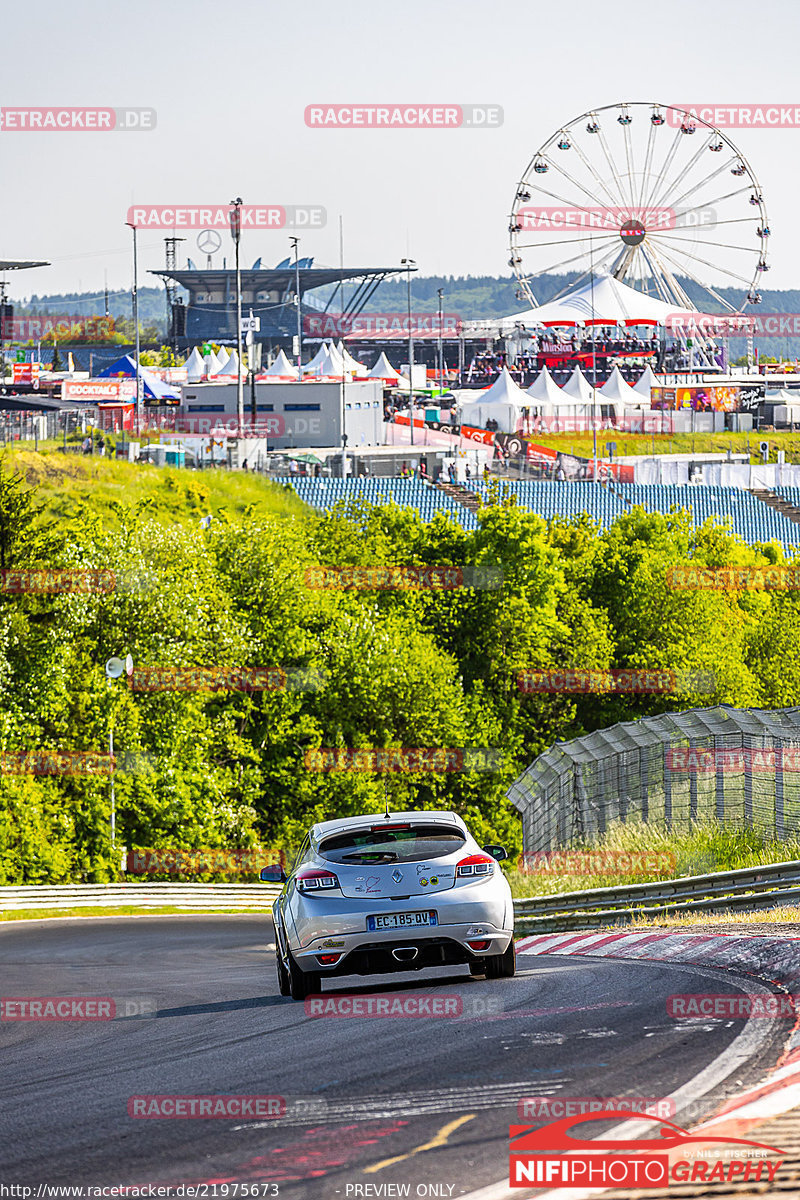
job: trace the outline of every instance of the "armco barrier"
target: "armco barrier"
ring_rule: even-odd
[[[555,932],[601,925],[620,924],[643,917],[658,918],[681,913],[740,911],[772,908],[781,905],[800,905],[800,860],[634,885],[552,894],[515,901],[516,928],[520,933]]]
[[[522,933],[546,932],[624,923],[639,917],[658,917],[685,912],[721,912],[733,910],[766,909],[780,905],[800,905],[800,860],[640,884],[544,895],[514,901],[517,932]],[[147,908],[157,906],[229,909],[269,909],[280,890],[279,884],[247,884],[147,882],[141,883],[11,886],[0,886],[0,910],[118,906]]]
[[[246,908],[269,910],[281,888],[275,884],[204,884],[157,882],[131,884],[126,883],[69,885],[0,886],[0,911],[16,910],[87,907],[129,907],[144,908],[163,906],[187,908],[226,909],[237,910]]]

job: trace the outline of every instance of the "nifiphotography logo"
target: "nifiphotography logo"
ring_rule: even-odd
[[[635,1122],[650,1122],[651,1128],[642,1139],[582,1138],[571,1133],[572,1127],[613,1119],[630,1124],[632,1113],[619,1110],[567,1117],[540,1127],[510,1125],[510,1187],[529,1187],[539,1185],[551,1187],[599,1187],[664,1188],[672,1184],[760,1182],[772,1183],[786,1153],[773,1146],[745,1139],[690,1132],[668,1120],[637,1116]],[[770,1161],[768,1156],[777,1156],[779,1161]]]

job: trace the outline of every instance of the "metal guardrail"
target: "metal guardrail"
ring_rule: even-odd
[[[516,929],[522,933],[567,931],[571,929],[626,923],[634,919],[667,917],[681,913],[695,913],[766,909],[782,905],[800,904],[800,860],[640,884],[552,894],[515,901]]]
[[[785,904],[800,906],[800,860],[642,884],[551,894],[514,901],[516,926],[518,933],[551,932],[623,923],[642,917],[657,918],[676,914],[766,909]],[[268,911],[281,889],[278,885],[150,882],[62,885],[0,886],[0,911],[39,909],[63,909],[108,907],[212,909],[238,910],[247,909]]]
[[[265,884],[206,884],[150,882],[145,884],[124,883],[64,885],[0,886],[0,911],[38,909],[89,907],[134,907],[138,908],[167,907],[238,910],[246,908],[268,911],[280,891],[280,886]]]

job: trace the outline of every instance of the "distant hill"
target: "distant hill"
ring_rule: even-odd
[[[518,284],[512,276],[451,276],[412,276],[412,306],[415,312],[436,312],[438,305],[437,289],[443,288],[443,307],[445,312],[458,314],[462,319],[495,319],[526,308],[526,302],[517,298]],[[40,315],[51,312],[103,315],[105,299],[95,291],[32,296],[25,306],[14,302],[17,315]],[[370,301],[369,312],[405,312],[407,307],[407,284],[404,276],[380,284]],[[163,330],[166,325],[166,301],[163,287],[142,287],[139,291],[139,313],[142,324],[156,324]],[[800,290],[773,291],[763,290],[761,310],[765,312],[800,312]],[[545,303],[564,290],[578,276],[574,274],[543,276],[537,280],[536,295],[541,303]],[[131,298],[129,292],[116,292],[109,295],[109,309],[113,317],[131,317]],[[699,290],[691,281],[683,280],[682,284],[692,300],[702,308]],[[313,295],[326,302],[333,289],[317,289]],[[720,287],[719,294],[730,300],[741,293]],[[349,301],[355,286],[345,285],[345,299]],[[338,295],[332,307],[340,308]]]

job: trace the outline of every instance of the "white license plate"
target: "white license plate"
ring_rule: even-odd
[[[419,912],[384,914],[367,917],[367,931],[375,931],[385,929],[403,928],[429,926],[434,926],[438,924],[436,912],[431,911],[423,911]]]

